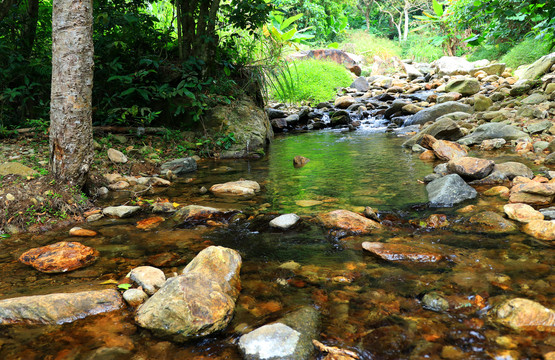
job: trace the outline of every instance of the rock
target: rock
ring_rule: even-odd
[[[444,56],[437,60],[432,63],[432,67],[436,69],[436,73],[440,76],[447,75],[466,75],[470,73],[470,71],[474,69],[474,65],[466,60],[467,59],[460,57],[448,56]]]
[[[544,131],[552,127],[553,123],[549,120],[545,120],[545,121],[531,123],[527,124],[526,129],[527,132],[531,134],[539,133]]]
[[[107,207],[103,209],[103,213],[104,215],[113,216],[120,218],[124,218],[129,217],[134,214],[140,210],[140,206],[126,206],[123,205],[119,206],[113,206]]]
[[[480,144],[483,140],[492,139],[502,138],[507,141],[512,140],[517,140],[523,138],[530,138],[527,134],[515,127],[511,125],[500,123],[488,123],[480,125],[476,128],[474,132],[464,137],[457,142],[464,145]]]
[[[187,266],[181,275],[173,277],[167,280],[163,287],[150,298],[138,309],[135,319],[139,326],[149,329],[156,335],[168,338],[177,342],[182,342],[219,331],[225,328],[231,320],[234,310],[237,297],[240,291],[240,280],[239,273],[241,265],[241,256],[234,250],[217,246],[210,246],[199,253]]]
[[[99,255],[98,251],[90,247],[85,246],[77,242],[59,242],[54,244],[28,250],[19,257],[19,261],[27,265],[29,265],[42,272],[49,273],[60,273],[75,270],[90,265],[95,262]]]
[[[213,132],[215,134],[221,134],[222,128],[226,129],[226,134],[232,134],[236,141],[226,150],[220,153],[220,158],[232,158],[255,157],[264,152],[265,148],[271,141],[274,135],[273,130],[266,113],[263,109],[263,101],[259,100],[255,100],[245,95],[240,96],[229,104],[224,104],[216,105],[203,116],[203,122],[197,122],[197,128],[192,130]],[[257,93],[252,90],[252,94]]]
[[[409,80],[413,80],[417,78],[422,77],[424,76],[421,71],[420,71],[414,66],[410,64],[403,62],[402,61],[402,65],[406,73]]]
[[[530,220],[522,229],[525,233],[535,238],[547,241],[555,241],[555,220]]]
[[[288,115],[287,114],[285,111],[277,109],[271,108],[267,108],[266,110],[269,120],[275,119],[278,118],[284,118]]]
[[[310,207],[322,204],[323,202],[319,200],[297,200],[295,201],[296,205],[303,207]]]
[[[368,251],[380,258],[387,261],[394,262],[417,263],[435,263],[444,259],[444,256],[438,253],[431,252],[427,250],[412,246],[392,243],[370,242],[362,242],[362,248]]]
[[[483,192],[483,195],[488,196],[497,196],[508,197],[510,193],[510,189],[504,186],[495,186]]]
[[[524,79],[529,80],[534,80],[540,77],[548,71],[555,63],[555,53],[551,53],[551,54],[543,56],[532,64],[522,68],[515,71],[515,76],[519,77],[519,81]]]
[[[414,114],[415,114],[424,109],[423,107],[418,106],[414,104],[406,104],[408,105],[404,105],[401,110],[402,110],[403,113]]]
[[[154,267],[148,266],[141,266],[131,270],[131,272],[127,275],[130,279],[143,288],[143,289],[147,294],[152,295],[159,289],[163,286],[166,280],[165,274],[161,270]]]
[[[165,221],[165,218],[158,216],[154,216],[138,221],[136,226],[138,229],[145,230],[149,230],[158,227],[161,223]]]
[[[297,168],[303,167],[305,165],[311,160],[307,158],[302,156],[295,156],[293,160],[294,167]]]
[[[520,203],[514,203],[512,204],[508,204],[504,205],[504,212],[510,219],[518,221],[523,223],[527,223],[533,220],[544,220],[544,215],[540,212],[536,210],[529,205]]]
[[[73,236],[84,237],[93,237],[97,235],[97,232],[93,230],[85,229],[78,227],[74,227],[69,230],[69,235]]]
[[[177,210],[173,204],[169,202],[155,202],[157,203],[153,203],[151,208],[152,212],[157,213],[169,213],[174,212]]]
[[[109,148],[107,152],[108,156],[108,157],[112,162],[117,163],[127,163],[128,159],[123,153],[119,151],[112,148]]]
[[[449,304],[447,300],[440,294],[435,292],[431,292],[426,294],[422,299],[422,304],[425,309],[431,310],[437,312],[443,312],[449,310]]]
[[[286,118],[279,118],[275,119],[272,119],[270,122],[274,132],[282,132],[286,129],[288,125],[286,120],[284,119]]]
[[[322,353],[328,353],[322,360],[359,360],[360,358],[355,352],[337,347],[327,346],[313,338],[312,342],[316,349],[317,349]],[[553,360],[551,359],[545,359],[548,360]]]
[[[331,115],[330,121],[330,125],[333,126],[347,125],[351,123],[351,118],[349,112],[344,110],[340,110],[329,114]]]
[[[495,164],[493,161],[489,160],[471,157],[460,157],[450,161],[447,165],[448,170],[452,173],[455,173],[459,175],[464,178],[473,179],[480,179],[485,177],[491,173]]]
[[[299,215],[293,214],[284,214],[270,221],[270,226],[278,228],[284,230],[288,229],[296,224],[300,219]]]
[[[0,300],[0,325],[19,324],[49,324],[56,325],[67,323],[93,315],[118,310],[123,307],[123,302],[119,293],[117,290],[103,290],[99,291],[91,291],[75,293],[66,293],[21,297],[3,300]]]
[[[437,103],[444,103],[450,101],[456,101],[461,99],[462,98],[462,94],[457,92],[450,92],[448,93],[442,94],[437,97]]]
[[[161,173],[164,177],[170,170],[173,174],[177,175],[195,171],[197,170],[197,162],[191,156],[186,158],[182,158],[173,160],[165,163],[161,165]]]
[[[456,143],[444,140],[436,140],[432,145],[432,149],[434,152],[435,156],[441,160],[448,161],[462,157],[467,157],[467,151],[460,145]]]
[[[11,175],[17,175],[25,177],[35,175],[39,173],[36,171],[22,164],[15,162],[6,162],[1,164],[0,165],[0,176]]]
[[[428,193],[428,197],[430,202],[430,206],[435,207],[450,207],[463,201],[476,198],[477,194],[476,190],[471,187],[457,174],[451,174],[435,180],[426,185],[426,189]]]
[[[539,104],[548,100],[548,96],[545,95],[540,93],[534,93],[522,100],[523,105],[524,104],[531,105],[535,105]]]
[[[354,80],[354,81],[350,86],[351,88],[355,88],[357,91],[364,92],[368,91],[369,87],[369,84],[366,78],[364,77],[358,77],[358,78]]]
[[[291,114],[284,119],[288,127],[294,127],[299,123],[300,119],[298,114]]]
[[[503,63],[494,63],[481,67],[477,67],[469,71],[470,75],[475,76],[475,74],[479,71],[483,71],[488,75],[498,75],[500,76],[505,71],[506,65]]]
[[[539,212],[543,215],[546,220],[555,220],[555,207],[547,207],[549,208],[545,208],[539,209]]]
[[[424,135],[431,135],[437,139],[448,140],[457,140],[461,138],[463,134],[456,122],[448,118],[438,119],[438,120],[429,126],[425,128],[417,134],[403,143],[402,146],[408,148],[409,148],[416,144],[420,143],[420,142]]]
[[[493,313],[497,321],[504,325],[508,326],[514,329],[534,329],[538,330],[541,328],[547,331],[551,331],[555,330],[555,312],[532,300],[521,298],[515,298],[503,302],[494,308]]]
[[[127,188],[131,186],[130,185],[127,181],[118,181],[118,182],[111,184],[108,185],[108,188],[113,191],[122,190]]]
[[[486,139],[488,140],[483,140],[480,145],[480,149],[486,151],[502,148],[501,147],[506,144],[506,140],[502,139]]]
[[[356,101],[353,97],[349,96],[340,96],[342,97],[338,97],[335,99],[334,106],[340,109],[345,109],[352,105],[356,103]]]
[[[229,213],[224,211],[220,209],[209,207],[194,205],[189,205],[180,209],[173,215],[173,219],[174,219],[181,223],[185,222],[189,222],[199,220],[206,220],[210,219],[219,220]]]
[[[256,192],[260,192],[260,185],[256,181],[244,180],[238,180],[240,181],[229,182],[221,184],[216,184],[212,186],[209,190],[217,196],[221,196],[246,197],[254,196]]]
[[[241,351],[244,355],[244,359],[294,359],[295,351],[300,337],[300,333],[285,325],[280,323],[265,325],[241,337],[238,344]]]
[[[480,91],[480,83],[477,79],[471,78],[465,78],[463,79],[454,79],[449,81],[446,85],[446,91],[451,92],[457,92],[465,96],[474,95]]]
[[[143,303],[148,299],[148,295],[142,290],[138,289],[128,289],[122,294],[123,298],[130,306],[135,307],[139,306]]]
[[[443,103],[434,105],[419,112],[408,119],[405,123],[405,125],[417,125],[424,124],[430,121],[434,121],[440,117],[448,114],[458,112],[471,113],[473,108],[469,105],[453,101]]]
[[[490,211],[485,211],[472,216],[467,220],[470,225],[468,230],[474,232],[490,234],[502,234],[513,233],[518,230],[517,226],[512,222],[504,218],[497,213]]]
[[[318,215],[317,219],[321,222],[324,227],[329,228],[336,228],[355,233],[366,234],[382,227],[378,222],[372,220],[347,210],[336,210],[328,213]]]
[[[476,94],[474,97],[474,107],[475,111],[485,111],[490,108],[493,104],[493,100],[481,94]]]

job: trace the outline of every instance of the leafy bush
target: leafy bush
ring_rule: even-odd
[[[523,41],[514,47],[501,58],[501,62],[504,62],[509,67],[514,69],[521,65],[531,63],[550,52],[550,46],[548,43],[532,38],[528,38]]]
[[[344,41],[339,44],[339,48],[351,52],[364,55],[368,62],[373,62],[373,57],[376,55],[383,59],[401,55],[402,50],[398,43],[389,39],[375,36],[363,30],[349,31]]]
[[[408,37],[407,41],[402,44],[402,58],[410,58],[417,61],[422,62],[431,62],[442,57],[444,54],[441,45],[434,45],[432,42],[432,38],[431,34],[412,34]]]
[[[475,48],[473,53],[469,55],[468,60],[471,61],[475,61],[483,59],[492,60],[498,60],[509,51],[511,47],[511,43],[500,43],[502,44],[489,45],[487,44],[478,46]]]
[[[302,101],[309,101],[313,103],[328,101],[334,97],[337,87],[348,87],[353,80],[349,72],[344,66],[333,62],[314,60],[306,60],[292,63],[281,69],[271,81],[270,97],[285,102],[298,103]]]

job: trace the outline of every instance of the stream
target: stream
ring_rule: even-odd
[[[434,163],[420,161],[417,155],[401,150],[402,139],[373,126],[363,126],[355,132],[322,131],[276,137],[265,159],[256,160],[201,161],[197,172],[178,178],[172,186],[154,195],[143,195],[147,199],[166,198],[181,205],[193,204],[243,211],[249,218],[224,227],[160,228],[147,231],[136,228],[137,221],[153,215],[145,213],[130,219],[104,219],[82,226],[99,232],[94,238],[70,237],[66,228],[55,232],[16,235],[0,241],[0,299],[30,295],[115,288],[112,280],[121,280],[134,266],[149,265],[159,267],[168,276],[179,272],[201,250],[211,245],[226,246],[239,251],[243,259],[241,274],[242,289],[231,324],[222,333],[185,344],[175,344],[152,336],[150,332],[136,326],[131,309],[93,316],[68,324],[53,326],[13,326],[0,328],[0,359],[113,359],[92,354],[100,348],[119,349],[124,359],[242,359],[235,344],[240,335],[272,321],[304,305],[313,305],[322,315],[321,340],[325,344],[353,350],[363,359],[537,359],[555,348],[555,336],[545,331],[518,332],[494,323],[488,314],[492,304],[502,299],[520,297],[542,302],[552,308],[555,304],[554,250],[522,233],[499,236],[429,227],[424,223],[431,214],[445,214],[449,223],[456,224],[462,215],[458,210],[469,204],[476,204],[480,209],[498,211],[505,199],[480,197],[476,200],[448,209],[430,209],[425,206],[427,199],[425,185],[417,181],[433,171]],[[78,241],[99,251],[100,259],[91,266],[63,274],[43,274],[17,261],[19,255],[29,249],[59,241]],[[374,207],[389,230],[372,235],[341,237],[324,229],[312,220],[312,215],[338,209],[362,212],[366,206]],[[387,263],[365,253],[360,246],[364,240],[414,245],[448,255],[452,261],[429,267]],[[241,178],[258,181],[263,189],[255,197],[245,200],[215,197],[209,193],[201,194],[198,189]],[[302,222],[290,230],[280,231],[269,227],[268,221],[284,212],[301,215]],[[449,310],[435,311],[422,307],[423,296],[438,293],[448,302]],[[303,168],[294,168],[291,161],[296,154],[311,160]],[[119,205],[124,201],[124,193],[105,200],[102,206]],[[295,261],[295,268],[280,265]]]

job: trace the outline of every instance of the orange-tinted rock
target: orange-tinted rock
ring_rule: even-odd
[[[517,231],[517,226],[512,222],[504,218],[500,214],[490,211],[485,211],[472,216],[468,220],[469,225],[467,230],[474,232],[496,234],[511,233]]]
[[[434,152],[431,150],[427,150],[423,152],[422,152],[419,157],[420,160],[433,160],[437,159]]]
[[[83,229],[79,227],[75,227],[71,229],[70,228],[69,235],[73,236],[86,237],[93,237],[97,235],[97,232],[93,230]]]
[[[535,181],[531,181],[521,185],[518,190],[522,192],[546,196],[551,196],[555,195],[555,184],[549,183],[543,183]]]
[[[553,199],[553,196],[546,196],[540,195],[521,192],[514,192],[516,193],[511,192],[509,199],[509,202],[514,203],[523,203],[533,205],[550,205]]]
[[[535,182],[535,180],[514,185],[511,189],[509,200],[512,203],[524,203],[534,205],[547,205],[552,202],[555,191],[555,184]]]
[[[377,222],[355,213],[347,210],[336,210],[331,212],[319,215],[318,219],[326,228],[337,228],[351,232],[364,234],[383,227]]]
[[[521,203],[513,203],[511,204],[506,204],[504,207],[504,211],[510,219],[525,223],[527,223],[533,220],[544,220],[544,215],[538,211],[533,208],[529,205]]]
[[[297,168],[303,167],[305,165],[311,160],[307,158],[302,156],[295,156],[293,160],[294,167]]]
[[[491,173],[495,164],[493,161],[479,158],[469,157],[464,156],[451,160],[447,165],[448,170],[452,173],[456,173],[464,178],[475,179],[481,179],[485,177]]]
[[[59,242],[54,244],[32,249],[22,254],[19,259],[23,263],[29,265],[42,272],[49,273],[57,273],[75,270],[89,265],[95,262],[99,254],[95,249],[88,247],[77,242]]]
[[[545,330],[551,332],[555,332],[555,312],[534,301],[522,298],[516,298],[504,302],[495,309],[495,314],[498,321],[507,326],[517,329],[528,329]]]
[[[483,192],[483,195],[488,196],[495,196],[508,197],[510,193],[510,189],[504,186],[495,186]]]
[[[362,247],[366,250],[386,261],[399,262],[431,263],[435,263],[444,259],[444,256],[438,253],[434,253],[427,250],[416,247],[406,245],[398,244],[374,242],[363,242]]]
[[[449,223],[445,214],[431,214],[426,220],[426,226],[432,228],[440,228],[449,226]]]
[[[534,150],[533,144],[529,142],[519,142],[515,147],[515,152],[521,154],[529,152],[533,152]]]
[[[456,143],[450,141],[444,140],[438,140],[432,144],[432,149],[437,157],[441,160],[448,161],[462,157],[467,156],[467,151],[460,145]]]
[[[136,226],[138,229],[147,230],[154,228],[160,225],[160,223],[165,221],[164,217],[154,216],[156,217],[152,217],[138,221]]]
[[[522,229],[525,233],[538,239],[549,241],[555,240],[555,221],[537,220],[530,220]]]
[[[522,176],[516,176],[512,181],[512,185],[514,186],[520,184],[527,183],[532,181],[532,179]]]

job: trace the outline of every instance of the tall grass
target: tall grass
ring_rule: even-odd
[[[401,47],[398,42],[374,35],[362,30],[354,30],[348,32],[344,40],[339,44],[339,48],[349,52],[363,55],[369,63],[373,63],[373,57],[376,55],[383,59],[387,59],[393,56],[400,57],[402,52]]]
[[[337,87],[346,87],[350,85],[352,81],[352,77],[349,71],[345,67],[334,62],[315,60],[305,60],[285,64],[269,73],[269,98],[288,103],[299,103],[302,101],[307,101],[315,104],[322,102],[331,100],[335,96]]]
[[[402,58],[409,58],[418,62],[431,62],[444,56],[443,48],[439,45],[433,45],[433,35],[425,33],[417,34],[411,33],[406,41],[402,43]]]
[[[531,63],[550,52],[551,44],[532,38],[528,38],[515,46],[501,58],[501,62],[504,62],[509,67],[514,69],[521,65]]]

